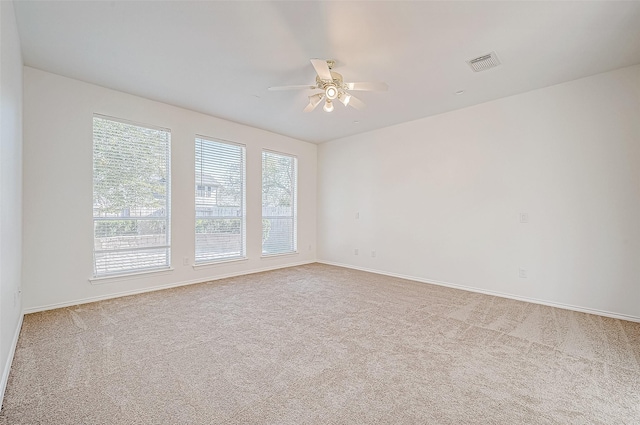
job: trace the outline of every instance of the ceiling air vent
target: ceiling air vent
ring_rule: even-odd
[[[486,70],[492,68],[496,67],[501,64],[495,52],[492,52],[485,55],[472,59],[467,62],[474,72],[478,72]]]

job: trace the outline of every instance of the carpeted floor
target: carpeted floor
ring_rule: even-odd
[[[330,266],[314,264],[45,312],[25,316],[0,419],[2,424],[342,424],[640,424],[640,324],[611,319]]]

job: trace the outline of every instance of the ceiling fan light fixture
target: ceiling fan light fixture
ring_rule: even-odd
[[[310,104],[314,107],[322,100],[323,94],[321,93],[319,93],[314,95],[309,96],[308,95]]]
[[[334,107],[331,100],[329,99],[327,99],[324,106],[323,105],[323,110],[326,112],[332,112],[334,109]]]
[[[338,96],[338,90],[336,86],[331,84],[325,87],[325,94],[327,98],[327,99],[332,100],[336,99]]]
[[[313,111],[322,100],[323,96],[324,98],[324,93],[319,93],[314,95],[308,96],[309,100],[309,104],[307,106],[303,111],[305,112],[309,112]]]
[[[349,102],[351,98],[351,95],[345,92],[341,92],[338,96],[338,99],[345,105],[343,106],[348,106]]]

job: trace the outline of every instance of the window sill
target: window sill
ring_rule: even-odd
[[[167,267],[168,268],[157,269],[146,271],[104,276],[91,278],[88,279],[90,283],[95,285],[100,284],[113,282],[118,281],[122,281],[145,278],[151,275],[166,274],[172,272],[175,268]]]
[[[220,265],[225,265],[230,263],[243,262],[248,260],[247,256],[242,258],[238,258],[225,260],[215,261],[205,263],[201,263],[192,265],[193,270],[198,270],[200,269],[214,267]]]
[[[300,253],[297,251],[293,251],[295,252],[280,253],[272,254],[262,254],[260,258],[262,259],[266,259],[279,257],[294,256],[298,255]]]

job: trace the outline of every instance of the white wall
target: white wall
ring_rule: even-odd
[[[316,145],[172,106],[30,68],[24,67],[24,258],[23,279],[25,312],[166,285],[207,280],[218,277],[313,261],[316,257]],[[92,209],[92,115],[97,113],[172,129],[172,271],[133,279],[117,278],[101,284],[91,284],[93,234]],[[247,157],[247,261],[228,263],[194,270],[191,265],[182,266],[183,257],[194,258],[194,139],[196,133],[246,144]],[[261,259],[261,152],[264,148],[297,155],[299,168],[298,207],[298,254]]]
[[[322,144],[318,150],[318,252],[319,260],[463,286],[480,290],[640,318],[640,66],[634,66],[456,111]],[[529,213],[529,224],[519,223],[519,213]],[[527,279],[519,279],[519,268],[527,269]]]
[[[22,59],[13,6],[11,1],[1,1],[0,6],[0,172],[0,367],[2,371],[2,377],[0,381],[0,401],[3,396],[18,329],[22,315],[20,291],[21,278],[22,180],[22,112],[23,100],[22,77]]]

